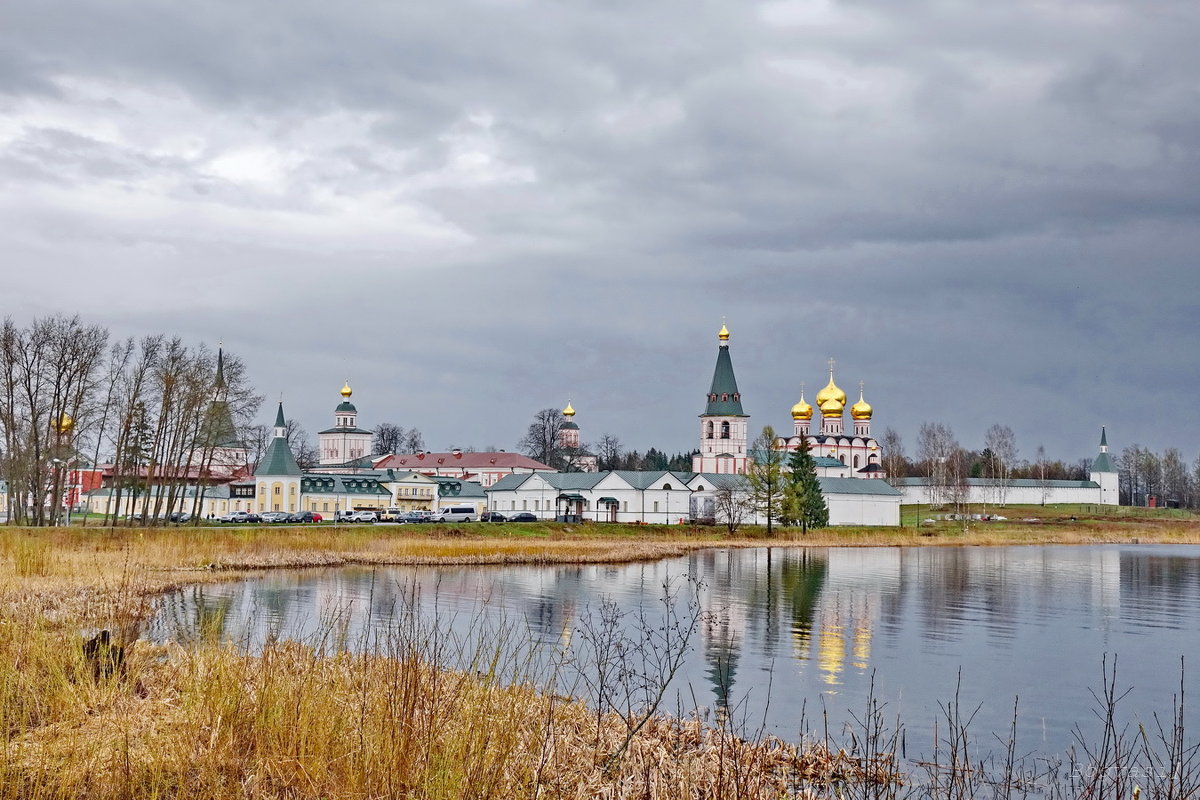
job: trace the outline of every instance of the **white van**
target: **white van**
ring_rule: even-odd
[[[435,518],[436,522],[468,522],[473,521],[476,517],[476,509],[471,506],[456,506],[441,509]]]

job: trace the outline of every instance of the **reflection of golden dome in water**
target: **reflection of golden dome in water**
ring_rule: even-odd
[[[800,401],[791,408],[791,415],[794,420],[810,420],[813,415],[813,407],[805,401],[802,390]]]
[[[871,406],[863,399],[862,389],[860,387],[860,399],[851,408],[851,414],[854,420],[870,420],[872,416],[873,410]]]
[[[340,393],[343,398],[348,400],[352,394],[352,389],[347,381],[340,391]]]
[[[819,633],[818,652],[818,666],[824,674],[823,681],[830,685],[837,685],[841,683],[838,676],[843,671],[846,657],[846,644],[844,636],[844,627],[836,621],[832,624],[822,625]]]

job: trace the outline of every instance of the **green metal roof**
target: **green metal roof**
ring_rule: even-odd
[[[580,494],[576,493],[563,493],[558,495],[556,499],[561,500],[578,501],[582,501],[586,499]]]
[[[335,413],[356,413],[356,407],[348,401],[344,401],[335,408]]]
[[[817,477],[823,495],[839,494],[898,496],[903,495],[900,491],[882,479],[865,479],[845,477]]]
[[[620,502],[615,498],[608,496],[604,496],[599,498],[597,502],[605,504],[616,505]]]
[[[382,486],[378,480],[372,477],[338,474],[310,474],[303,475],[301,482],[301,492],[308,494],[336,494],[390,496],[391,492]]]
[[[1038,488],[1042,486],[1049,488],[1099,488],[1099,484],[1090,480],[1079,481],[1075,480],[1052,480],[1040,481],[1036,479],[1010,479],[1007,483],[1008,488]],[[923,477],[908,477],[898,479],[899,485],[917,487],[927,486],[931,485],[931,479]],[[1001,483],[997,479],[981,478],[967,478],[966,485],[974,487],[996,487]]]
[[[302,472],[285,438],[276,436],[271,442],[263,458],[255,472],[255,476],[301,476]],[[281,401],[278,406],[275,424],[276,429],[287,428]]]
[[[745,416],[742,406],[731,361],[728,345],[722,344],[719,348],[718,355],[704,416]]]

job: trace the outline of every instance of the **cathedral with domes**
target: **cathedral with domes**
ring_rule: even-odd
[[[793,435],[775,439],[776,450],[795,451],[806,442],[822,475],[868,479],[885,477],[881,464],[882,454],[878,441],[871,435],[872,407],[866,402],[861,381],[859,399],[849,409],[853,427],[851,434],[844,431],[844,417],[848,397],[834,380],[834,361],[829,361],[829,383],[815,396],[816,408],[821,414],[820,430],[812,431],[814,407],[805,400],[802,386],[800,400],[792,407]],[[751,459],[748,449],[749,435],[749,416],[744,412],[732,364],[729,348],[730,333],[724,323],[718,334],[719,346],[717,359],[704,413],[700,415],[700,447],[693,459],[693,472],[744,474]]]
[[[849,409],[853,427],[851,434],[844,431],[844,413],[848,397],[834,381],[834,361],[829,361],[829,379],[827,385],[814,397],[821,416],[820,430],[811,430],[814,412],[814,407],[805,401],[802,387],[800,401],[792,407],[793,436],[777,438],[777,448],[789,451],[799,450],[802,442],[806,442],[813,457],[840,461],[849,471],[850,476],[861,478],[878,478],[885,477],[881,464],[882,455],[878,441],[871,435],[872,406],[865,401],[862,381],[859,386],[860,397]]]

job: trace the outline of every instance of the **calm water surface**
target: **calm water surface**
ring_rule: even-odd
[[[1121,704],[1134,720],[1151,723],[1152,712],[1168,718],[1182,678],[1190,698],[1200,696],[1200,666],[1190,659],[1200,648],[1200,546],[1038,546],[993,548],[783,548],[705,551],[663,562],[617,566],[356,568],[273,573],[242,583],[192,588],[166,599],[150,630],[154,638],[193,636],[201,619],[217,619],[225,635],[255,647],[272,635],[310,639],[333,628],[345,634],[338,643],[352,646],[399,624],[407,607],[458,630],[505,626],[509,638],[537,642],[546,651],[570,646],[606,598],[629,612],[657,613],[666,581],[707,612],[672,694],[687,706],[734,707],[782,738],[797,739],[802,712],[812,721],[826,709],[834,727],[863,712],[872,681],[889,718],[903,717],[909,754],[928,750],[935,721],[961,678],[961,703],[968,712],[980,707],[970,729],[982,743],[1008,731],[1015,701],[1019,702],[1018,750],[1058,755],[1070,747],[1076,724],[1090,736],[1096,728],[1092,692],[1101,690],[1103,659],[1117,660],[1117,687],[1132,690]]]

